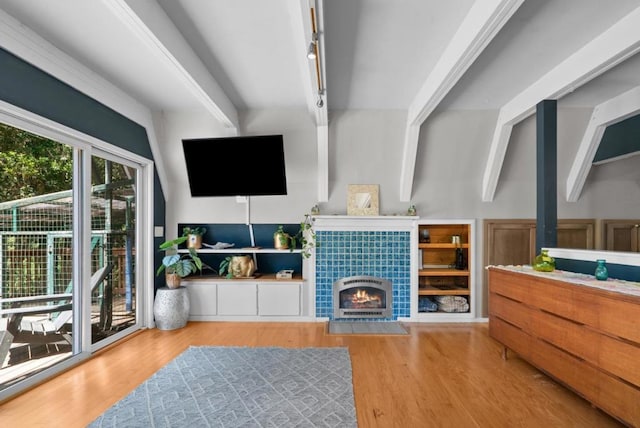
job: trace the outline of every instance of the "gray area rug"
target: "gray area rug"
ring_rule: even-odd
[[[399,322],[385,321],[372,322],[360,321],[329,321],[329,334],[377,334],[404,335],[408,334],[404,327]]]
[[[348,348],[305,348],[301,349],[230,347],[190,347],[89,425],[91,427],[270,427],[357,427],[353,392],[351,363]]]

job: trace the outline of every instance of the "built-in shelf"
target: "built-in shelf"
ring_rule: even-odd
[[[263,248],[257,248],[247,247],[237,248],[231,247],[233,248],[217,249],[202,248],[195,250],[199,253],[204,254],[251,254],[255,253],[270,254],[286,254],[291,253],[294,254],[303,252],[301,249],[295,249],[291,250],[287,249]],[[188,253],[188,249],[179,249],[177,253]]]
[[[470,290],[467,288],[443,288],[433,287],[427,286],[429,287],[420,288],[418,292],[419,296],[444,295],[470,295]]]
[[[420,243],[418,247],[421,249],[450,249],[461,248],[466,249],[470,248],[468,243],[463,244],[441,243]]]
[[[426,268],[419,270],[419,276],[443,276],[447,277],[452,276],[469,276],[469,270],[460,270],[452,268]]]

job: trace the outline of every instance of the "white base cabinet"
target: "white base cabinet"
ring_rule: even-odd
[[[190,304],[190,317],[198,316],[217,315],[217,298],[216,285],[208,282],[190,281],[187,285],[185,281],[189,296]]]
[[[259,320],[263,318],[303,317],[303,281],[275,281],[219,280],[198,278],[183,280],[183,284],[188,289],[191,307],[188,320],[195,321],[211,321],[227,319],[234,319]]]
[[[231,282],[226,282],[217,284],[218,292],[218,315],[257,315],[257,283]]]
[[[265,316],[296,316],[300,315],[300,295],[301,283],[286,283],[280,284],[266,283],[262,283],[258,285],[258,315]]]

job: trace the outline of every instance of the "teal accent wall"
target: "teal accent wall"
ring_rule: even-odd
[[[594,157],[594,162],[597,162],[635,152],[640,152],[640,115],[637,115],[607,127],[603,135],[602,139]]]
[[[144,127],[111,109],[38,68],[22,60],[4,49],[0,48],[0,99],[11,104],[124,149],[148,159],[154,160],[147,135]],[[156,171],[154,178],[154,225],[165,226],[165,201]],[[163,280],[156,279],[156,288],[165,284]],[[155,266],[160,263],[160,253],[155,255]],[[162,238],[155,238],[155,248],[162,242]]]

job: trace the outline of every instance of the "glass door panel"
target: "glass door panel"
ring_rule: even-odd
[[[0,226],[0,391],[49,367],[80,351],[73,348],[72,334],[73,206],[73,147],[59,143],[4,124],[0,124]]]
[[[91,228],[91,264],[92,268],[91,295],[91,331],[93,345],[135,324],[137,320],[135,271],[136,235],[136,183],[137,169],[123,164],[94,155],[92,159]]]

